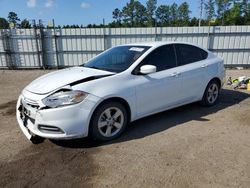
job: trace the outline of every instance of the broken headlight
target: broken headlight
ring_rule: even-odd
[[[82,101],[87,97],[87,93],[86,93],[82,91],[76,90],[72,90],[74,91],[64,91],[58,92],[47,97],[42,100],[42,101],[44,105],[49,107],[54,108],[61,106],[69,105],[78,103]]]

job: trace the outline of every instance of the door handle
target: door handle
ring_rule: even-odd
[[[175,72],[171,74],[171,77],[176,77],[180,75],[180,73]]]
[[[209,66],[206,64],[204,64],[200,67],[205,68]]]

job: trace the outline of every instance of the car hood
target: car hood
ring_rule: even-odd
[[[46,94],[51,92],[57,89],[67,85],[74,85],[99,78],[111,75],[115,73],[106,71],[89,68],[83,67],[71,67],[73,68],[69,68],[53,72],[40,77],[31,82],[25,89],[33,93],[40,94]]]

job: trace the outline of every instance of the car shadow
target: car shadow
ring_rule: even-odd
[[[239,103],[244,100],[250,97],[250,94],[235,90],[223,89],[221,92],[220,98],[218,102],[215,106],[209,107],[203,107],[198,103],[194,103],[190,104],[170,110],[165,111],[160,113],[143,118],[134,122],[130,123],[125,131],[119,138],[112,141],[102,143],[94,141],[89,138],[78,139],[70,140],[51,140],[51,142],[55,144],[63,147],[76,148],[86,148],[97,147],[97,146],[110,144],[128,141],[129,140],[138,139],[152,135],[166,130],[172,127],[179,126],[187,122],[194,120],[202,122],[207,121],[211,121],[204,116],[215,113],[226,108],[234,105]]]

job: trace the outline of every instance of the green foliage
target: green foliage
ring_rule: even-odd
[[[113,12],[113,17],[116,21],[115,25],[116,23],[118,27],[119,26],[121,25],[121,21],[122,17],[123,16],[121,11],[119,10],[121,9],[116,8]]]
[[[188,26],[189,24],[190,19],[189,14],[192,12],[189,10],[189,6],[187,2],[185,2],[181,4],[178,8],[178,20],[179,24],[177,25],[182,26]]]
[[[117,8],[113,11],[113,17],[115,21],[109,24],[110,28],[111,27],[150,27],[154,26],[156,22],[158,26],[198,26],[199,21],[196,17],[190,18],[190,13],[191,13],[188,2],[184,2],[179,5],[175,2],[170,5],[165,4],[157,6],[157,0],[147,0],[145,6],[136,0],[130,0],[121,10]],[[243,25],[250,24],[250,4],[249,0],[204,0],[204,7],[206,18],[201,20],[201,26],[214,25]]]
[[[16,27],[17,25],[20,20],[15,12],[9,12],[8,16],[8,20],[9,22],[14,24]]]
[[[175,3],[173,3],[170,7],[170,24],[173,26],[178,26],[178,5]]]
[[[179,5],[173,1],[173,4],[168,5],[164,4],[157,6],[157,0],[147,0],[144,6],[139,0],[129,0],[124,7],[120,9],[116,8],[112,13],[114,21],[105,25],[103,24],[88,24],[87,27],[90,28],[115,27],[140,27],[167,26],[171,27],[176,26],[199,26],[199,20],[195,17],[190,17],[191,11],[188,3],[184,2]],[[249,0],[203,0],[205,6],[204,7],[206,18],[201,20],[201,26],[216,25],[250,25],[250,4]],[[19,24],[20,20],[15,12],[9,12],[7,19],[3,18],[0,18],[0,29],[5,29],[9,28],[9,24],[13,23],[15,27],[27,28],[31,28],[31,25],[27,19],[25,19]],[[63,28],[84,28],[83,24],[81,26],[73,24],[74,25],[65,25],[61,27]],[[41,28],[46,26],[40,25]],[[58,28],[62,28],[59,26],[55,27]]]
[[[225,24],[228,25],[242,25],[244,22],[244,20],[242,16],[241,15],[241,4],[239,3],[234,3],[234,5],[231,9],[226,11],[225,14],[224,19],[225,17]]]
[[[25,19],[21,21],[20,27],[23,28],[31,28],[31,25],[27,19]]]
[[[157,10],[157,0],[149,0],[146,2],[147,16],[148,23],[147,25],[151,27],[154,25],[155,19],[154,19],[156,8]]]
[[[9,24],[7,20],[5,18],[1,18],[0,16],[0,29],[8,29],[9,28]]]
[[[217,19],[221,25],[224,25],[225,15],[226,13],[229,9],[231,5],[232,1],[233,0],[216,0],[217,10]]]
[[[170,24],[170,16],[171,12],[170,11],[170,7],[167,5],[160,5],[157,9],[155,15],[156,13],[156,18],[159,26],[169,26]]]
[[[205,4],[205,8],[206,16],[208,21],[212,20],[215,16],[215,1],[213,0],[208,0]]]

